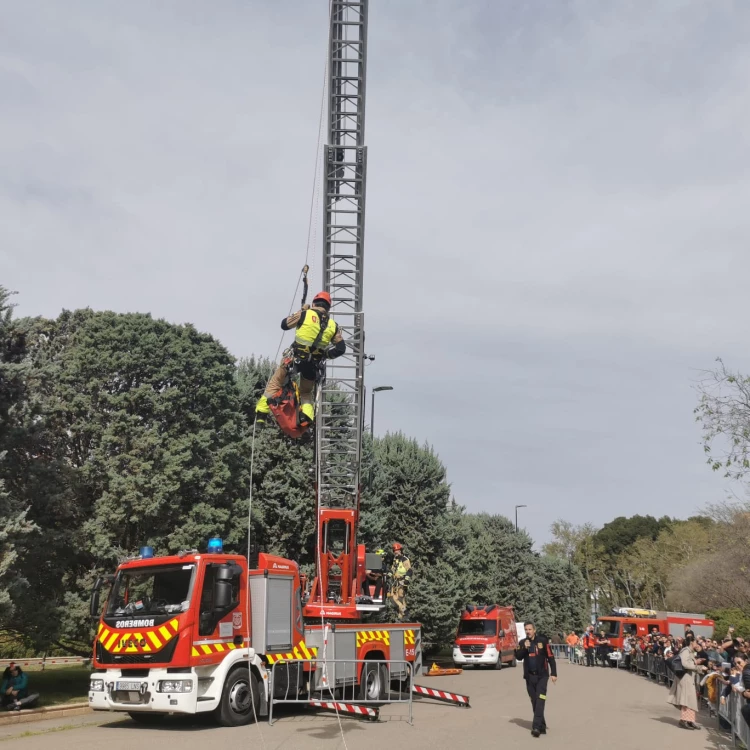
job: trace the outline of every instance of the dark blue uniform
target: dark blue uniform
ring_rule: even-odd
[[[524,669],[523,674],[527,687],[527,691],[532,703],[534,715],[532,729],[542,733],[546,733],[546,725],[544,715],[548,682],[550,675],[557,677],[556,662],[552,650],[546,637],[536,633],[534,639],[529,639],[530,645],[526,647],[526,637],[521,641],[515,653],[516,660],[523,661]]]

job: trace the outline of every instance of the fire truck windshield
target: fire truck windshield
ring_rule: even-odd
[[[113,585],[106,612],[107,616],[175,614],[188,609],[195,573],[195,564],[119,570]]]
[[[479,636],[497,636],[497,620],[461,620],[459,624],[458,635]]]
[[[597,634],[603,631],[606,637],[619,637],[620,631],[620,621],[614,620],[602,619],[597,622],[596,627],[596,632]]]

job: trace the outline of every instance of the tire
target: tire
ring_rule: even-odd
[[[513,668],[517,667],[517,665],[518,663],[516,658],[514,656],[513,659],[509,662],[509,666]]]
[[[223,688],[219,705],[216,710],[216,717],[219,724],[223,726],[239,726],[252,723],[254,716],[258,716],[260,707],[260,686],[257,677],[245,668],[237,668],[228,675]]]
[[[144,712],[129,712],[130,718],[135,722],[142,725],[156,725],[161,723],[167,714]]]
[[[361,675],[358,693],[359,700],[374,701],[384,701],[387,697],[389,683],[387,666],[381,662],[374,661],[364,663]]]
[[[496,670],[500,670],[502,669],[504,665],[503,666],[502,658],[500,654],[498,654],[498,658],[497,662],[494,666],[495,671]]]

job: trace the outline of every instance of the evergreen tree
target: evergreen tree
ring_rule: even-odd
[[[13,453],[19,453],[27,443],[28,431],[28,396],[26,379],[28,367],[25,361],[26,353],[25,335],[14,320],[10,294],[4,287],[0,286],[0,629],[11,627],[15,604],[27,589],[28,582],[18,562],[19,554],[28,540],[28,534],[36,528],[27,518],[27,511],[17,495],[6,490],[5,481]]]
[[[28,491],[31,518],[43,530],[38,548],[28,550],[24,567],[35,571],[33,607],[26,607],[26,623],[40,638],[51,639],[61,632],[71,638],[86,635],[86,595],[97,569],[111,570],[118,559],[147,544],[162,554],[201,545],[212,534],[229,535],[236,502],[247,494],[247,448],[232,356],[216,341],[188,325],[178,326],[144,315],[80,310],[62,313],[56,321],[34,320],[32,353],[36,403],[44,421],[37,437],[38,459],[29,474]]]

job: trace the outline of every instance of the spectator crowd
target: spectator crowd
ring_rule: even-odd
[[[654,631],[643,635],[627,635],[622,640],[621,658],[624,667],[629,669],[645,654],[663,659],[672,685],[669,700],[681,710],[680,726],[687,729],[700,729],[695,722],[695,711],[701,698],[705,699],[711,713],[717,703],[725,704],[730,694],[734,691],[750,700],[750,642],[737,635],[731,626],[723,638],[697,636],[689,625],[685,625],[683,634],[678,636]],[[564,640],[570,657],[590,667],[617,667],[617,661],[608,658],[614,647],[603,629],[597,632],[592,624],[581,636],[572,631]],[[688,667],[681,677],[671,671],[677,655]],[[746,723],[750,726],[750,703],[744,703],[741,713]],[[726,720],[719,716],[719,722],[727,728]],[[695,705],[691,697],[694,687]]]

